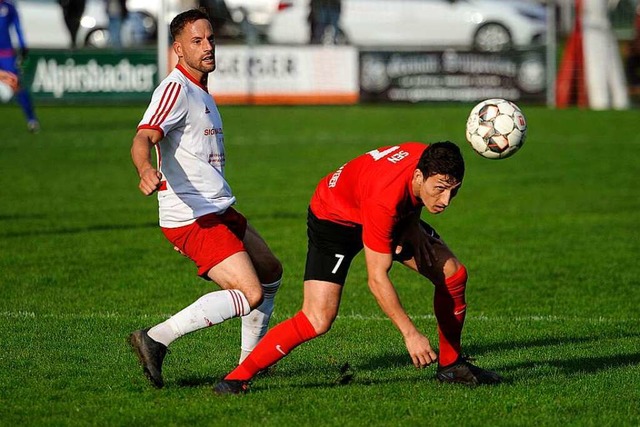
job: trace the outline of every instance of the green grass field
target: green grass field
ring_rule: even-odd
[[[157,228],[157,201],[140,195],[129,155],[130,141],[145,106],[39,108],[43,131],[30,136],[17,106],[0,106],[0,426],[123,425],[401,426],[640,426],[640,225],[640,136],[638,111],[620,112],[557,111],[523,106],[529,121],[529,136],[523,150],[508,160],[490,161],[475,155],[464,141],[463,130],[469,106],[257,107],[222,107],[227,147],[227,176],[239,200],[238,207],[261,232],[285,265],[285,280],[277,299],[275,321],[281,321],[299,310],[306,243],[305,226],[306,206],[318,179],[348,159],[371,149],[408,140],[434,141],[451,138],[462,146],[467,163],[467,177],[458,197],[442,217],[425,216],[469,268],[468,313],[463,340],[464,349],[482,366],[498,371],[507,379],[503,385],[473,389],[439,384],[434,379],[435,367],[417,370],[412,366],[401,338],[369,293],[361,254],[353,263],[338,320],[327,335],[297,349],[266,376],[257,378],[249,395],[221,397],[212,394],[212,385],[235,365],[239,352],[239,320],[186,336],[172,345],[164,367],[166,388],[151,389],[124,340],[132,330],[158,323],[214,287],[196,277],[194,265],[173,251]],[[391,273],[408,312],[435,343],[437,339],[432,308],[432,286],[397,265]],[[355,376],[348,385],[340,385],[340,368],[348,362]]]

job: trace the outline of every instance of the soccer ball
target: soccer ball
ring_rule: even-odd
[[[466,126],[466,137],[473,149],[483,157],[491,159],[501,159],[509,157],[516,153],[524,144],[526,137],[527,126],[525,117],[517,105],[510,101],[502,99],[490,99],[481,102],[474,107],[470,113]]]

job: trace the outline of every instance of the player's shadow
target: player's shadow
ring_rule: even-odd
[[[462,350],[469,352],[467,353],[480,356],[487,353],[506,352],[516,349],[540,347],[550,347],[565,346],[568,344],[582,344],[601,341],[602,337],[589,335],[587,336],[571,336],[549,337],[543,337],[531,339],[521,339],[515,338],[500,342],[491,342],[485,341],[467,346]],[[635,338],[640,337],[640,333],[635,333],[625,334],[615,333],[618,338]]]
[[[26,214],[0,214],[0,221],[13,221],[17,220],[36,219],[42,219],[46,217],[44,214],[30,214],[24,213]]]
[[[640,365],[640,353],[621,354],[592,357],[582,355],[584,350],[577,348],[575,357],[561,358],[557,359],[541,356],[536,359],[535,353],[532,349],[533,356],[525,362],[501,365],[492,364],[491,368],[504,376],[506,383],[514,382],[509,379],[509,372],[522,371],[518,375],[518,381],[527,378],[537,378],[544,375],[545,368],[549,370],[549,375],[563,375],[568,376],[590,374],[626,366]],[[490,352],[494,354],[504,352],[539,347],[565,347],[573,344],[598,343],[602,338],[594,336],[574,336],[572,337],[552,337],[527,340],[511,340],[499,343],[491,343],[471,345],[465,348],[469,355],[478,358],[474,363],[483,367],[483,355]],[[364,363],[355,366],[355,370],[374,370],[385,369],[390,366],[395,367],[410,365],[411,361],[402,348],[395,352],[389,352],[375,356]],[[640,333],[628,333],[626,334],[617,334],[617,338],[638,339]],[[485,361],[490,359],[484,357]]]
[[[10,232],[0,233],[0,237],[7,238],[34,236],[61,235],[81,234],[94,232],[107,231],[128,230],[148,228],[156,228],[158,227],[157,223],[143,223],[141,224],[96,224],[83,227],[72,227],[45,229],[31,229],[15,232]]]
[[[196,375],[181,378],[176,381],[177,385],[181,387],[212,387],[224,377],[224,374],[222,374],[218,377],[212,376],[194,376]]]
[[[471,345],[465,348],[468,354],[478,358],[474,363],[482,367],[491,359],[482,357],[488,353],[500,353],[531,348],[533,356],[526,361],[497,365],[492,363],[490,368],[503,376],[506,384],[515,383],[530,379],[539,379],[545,375],[552,376],[562,375],[568,377],[579,375],[592,374],[627,366],[640,365],[640,352],[607,356],[588,357],[582,355],[583,349],[575,349],[582,354],[572,356],[554,358],[546,356],[536,356],[535,348],[550,347],[561,347],[599,342],[601,338],[594,336],[565,336],[561,337],[547,337],[532,339],[510,340],[498,343],[492,342]],[[359,372],[392,370],[412,366],[411,360],[403,346],[377,354],[362,362],[353,364],[348,374],[341,373],[339,368],[333,364],[325,369],[319,368],[319,376],[324,377],[316,381],[295,386],[309,388],[330,388],[347,384],[374,385],[381,383],[414,381],[418,379],[433,379],[434,367],[407,376],[406,372],[390,372],[388,376],[379,379],[367,378],[368,375],[358,375]],[[218,375],[193,375],[177,379],[176,384],[181,387],[213,387],[227,372],[223,372]],[[309,366],[299,367],[288,366],[286,370],[280,370],[277,365],[268,372],[255,378],[272,376],[277,377],[285,376],[292,377],[309,373]],[[621,334],[617,333],[617,338],[638,339],[640,333]],[[253,389],[260,392],[259,381]],[[276,387],[289,387],[285,384]],[[517,377],[510,375],[517,372]]]
[[[218,373],[203,375],[192,374],[176,380],[176,384],[181,387],[200,387],[213,386],[223,379],[225,375],[229,373],[229,369]],[[276,367],[271,367],[263,372],[259,372],[254,378],[257,379],[263,378],[271,375],[274,371],[278,371]]]
[[[509,372],[516,371],[528,370],[532,373],[526,376],[533,378],[537,378],[544,374],[540,374],[540,368],[549,367],[555,377],[558,373],[568,377],[576,375],[592,374],[617,368],[622,367],[635,365],[640,366],[640,353],[633,353],[631,354],[622,354],[611,356],[588,357],[588,356],[581,357],[567,358],[555,360],[551,359],[543,360],[534,360],[506,365],[499,368],[500,373],[507,375]]]

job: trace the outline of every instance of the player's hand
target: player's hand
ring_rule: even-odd
[[[420,237],[418,242],[415,247],[414,255],[419,272],[420,271],[427,267],[431,267],[438,261],[438,257],[435,248],[436,245],[443,245],[443,242],[439,239],[429,234],[419,226],[419,232],[417,233]]]
[[[405,245],[411,247],[413,251],[413,256],[419,271],[423,271],[424,268],[433,266],[438,259],[436,254],[435,245],[444,243],[441,240],[428,234],[418,223],[404,229],[398,241],[395,251],[396,254],[400,254]]]
[[[414,334],[404,337],[405,344],[410,355],[413,363],[416,368],[423,368],[437,361],[437,355],[434,350],[433,350],[427,337],[416,331]]]
[[[157,170],[153,168],[148,168],[141,173],[140,178],[139,188],[142,193],[147,196],[152,194],[159,188],[162,178],[162,174]]]

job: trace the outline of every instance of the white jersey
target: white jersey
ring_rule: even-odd
[[[224,176],[225,156],[222,123],[215,101],[205,88],[178,65],[160,84],[154,92],[150,103],[137,129],[153,129],[162,133],[163,138],[156,146],[159,169],[163,176],[158,192],[160,227],[174,228],[190,224],[197,218],[210,213],[222,213],[236,201]]]

